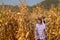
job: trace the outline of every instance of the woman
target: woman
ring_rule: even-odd
[[[42,18],[39,17],[37,20],[37,22],[35,30],[35,36],[36,40],[46,40],[45,29],[46,27],[44,22]]]

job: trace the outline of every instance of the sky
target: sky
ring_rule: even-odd
[[[3,1],[5,3],[3,4],[12,5],[16,5],[20,3],[19,0],[0,0],[0,4],[2,4]],[[27,4],[27,5],[31,6],[38,3],[44,1],[42,0],[26,0]]]

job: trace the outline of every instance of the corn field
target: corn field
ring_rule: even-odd
[[[43,15],[45,18],[44,19],[46,24],[46,28],[45,32],[46,30],[46,35],[48,40],[60,40],[60,5],[57,5],[59,6],[55,8],[54,6],[50,6],[52,7],[48,10],[45,9],[38,6],[37,6],[34,8],[33,8],[32,12],[29,13],[29,9],[28,9],[26,4],[24,4],[19,7],[20,11],[19,9],[20,12],[11,12],[11,11],[8,7],[5,11],[5,7],[3,6],[1,11],[0,12],[0,40],[35,40],[35,35],[34,30],[35,32],[34,28],[35,29],[36,20],[39,16]]]

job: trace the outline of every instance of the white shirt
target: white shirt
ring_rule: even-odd
[[[35,33],[35,38],[38,39],[44,39],[46,37],[45,34],[45,30],[44,32],[45,28],[45,25],[43,21],[42,24],[37,24],[39,23],[36,24]]]

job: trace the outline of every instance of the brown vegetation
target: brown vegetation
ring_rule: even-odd
[[[37,6],[34,8],[33,9],[31,13],[29,15],[28,9],[26,4],[25,4],[21,5],[21,6],[19,11],[21,11],[17,13],[15,12],[11,12],[11,10],[7,8],[7,10],[3,10],[6,8],[3,7],[0,13],[1,13],[0,16],[0,40],[35,40],[34,34],[34,30],[36,22],[37,17],[41,16],[42,15],[46,18],[44,19],[46,24],[46,28],[47,26],[46,31],[47,39],[50,40],[60,40],[60,6],[56,7],[56,8],[53,6],[52,5],[49,11],[45,9],[41,8],[38,6]]]

